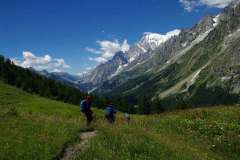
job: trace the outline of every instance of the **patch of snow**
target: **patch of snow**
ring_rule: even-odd
[[[190,84],[194,84],[200,73],[201,73],[202,69],[201,69],[197,71],[193,77],[190,82]]]
[[[227,76],[223,76],[225,77],[221,77],[221,81],[227,81],[231,79],[233,77]]]
[[[177,36],[181,33],[181,30],[176,29],[176,30],[171,31],[167,33],[164,35],[156,33],[149,32],[145,32],[144,35],[145,36],[141,39],[140,44],[141,46],[150,45],[151,49],[153,50],[155,49],[168,40],[172,37]]]
[[[196,38],[196,42],[194,39],[195,43],[198,43],[204,40],[207,36],[213,29],[209,29],[209,30],[202,34],[197,37],[199,38]]]
[[[97,89],[99,88],[97,87],[93,88],[92,90],[88,91],[88,94],[90,94],[96,90]]]
[[[123,67],[121,64],[116,71],[115,73],[114,73],[110,76],[109,77],[111,78],[117,75],[122,71]]]
[[[126,67],[130,64],[126,63],[128,64],[124,64],[123,67]]]
[[[180,44],[183,46],[181,47],[186,47],[187,46],[187,42]]]
[[[147,70],[146,73],[150,72],[154,69],[151,68]]]
[[[187,91],[188,89],[188,88],[194,84],[202,71],[202,70],[206,68],[210,62],[208,63],[201,68],[195,73],[190,81],[190,83],[188,84]]]
[[[219,23],[220,14],[217,15],[217,16],[213,18],[214,23],[213,26],[214,27],[216,27]]]
[[[154,33],[150,32],[145,32],[143,35],[143,36],[140,41],[133,46],[129,51],[128,53],[129,59],[129,63],[131,63],[136,60],[136,58],[143,54],[148,52],[149,51],[155,50],[157,48],[171,38],[175,36],[178,36],[181,32],[181,30],[176,29],[174,30],[169,32],[165,34]]]
[[[135,55],[129,59],[129,63],[133,62],[138,56],[139,55]]]
[[[137,44],[137,47],[141,49],[143,52],[147,52],[147,50],[139,44]]]
[[[139,62],[136,64],[136,66],[141,64],[143,63]]]

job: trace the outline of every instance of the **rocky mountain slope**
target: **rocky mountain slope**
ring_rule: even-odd
[[[86,87],[85,89],[83,85],[81,85],[81,81],[83,79],[79,76],[74,75],[64,72],[49,72],[45,70],[39,71],[37,71],[33,69],[30,69],[33,71],[41,75],[46,77],[60,82],[66,85],[79,89],[83,91],[86,91]]]
[[[91,92],[109,95],[119,97],[133,97],[137,99],[144,97],[154,100],[159,99],[169,106],[178,104],[183,105],[195,105],[218,104],[230,102],[238,103],[239,99],[240,85],[239,81],[240,77],[239,73],[240,69],[239,57],[240,45],[240,9],[239,0],[237,0],[222,11],[219,15],[213,16],[206,16],[195,25],[192,28],[172,31],[164,35],[153,33],[145,33],[141,40],[133,45],[127,52],[118,52],[112,59],[105,63],[100,65],[89,73],[78,79],[64,78],[63,79]]]
[[[133,96],[138,99],[144,96],[154,99],[160,99],[164,101],[187,105],[194,105],[222,103],[232,102],[237,103],[240,91],[239,78],[240,65],[239,61],[240,41],[240,6],[239,1],[224,9],[222,13],[216,16],[209,16],[205,17],[191,29],[184,29],[177,35],[172,37],[153,50],[146,52],[146,57],[134,65],[128,64],[117,74],[101,84],[95,91],[101,93],[107,93],[108,95],[125,96]]]
[[[134,66],[135,66],[140,63],[147,59],[151,56],[153,50],[154,50],[160,46],[172,37],[176,36],[180,34],[180,30],[174,30],[172,31],[165,34],[167,35],[162,35],[155,33],[144,33],[144,35],[139,42],[136,43],[132,46],[130,48],[127,52],[120,52],[116,53],[114,57],[112,59],[105,63],[98,66],[93,70],[91,72],[84,76],[82,83],[84,86],[84,84],[88,84],[88,88],[91,89],[98,88],[104,82],[111,79],[116,76],[121,72]]]
[[[120,73],[116,76],[105,82],[103,84],[99,89],[101,91],[111,90],[117,87],[130,80],[135,79],[139,76],[142,82],[146,81],[145,77],[148,79],[150,75],[154,75],[158,70],[165,66],[170,64],[175,59],[177,59],[184,54],[193,46],[203,40],[207,35],[215,26],[216,22],[214,21],[215,17],[208,16],[203,18],[200,22],[190,29],[186,29],[182,30],[180,34],[171,38],[161,45],[154,50],[144,54],[149,56],[141,61],[137,61],[137,63],[133,62],[128,66]],[[139,81],[135,85],[134,83],[135,87],[139,85]]]

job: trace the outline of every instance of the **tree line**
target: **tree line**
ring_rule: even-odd
[[[67,103],[74,104],[78,105],[81,98],[82,100],[86,95],[87,94],[80,91],[80,90],[73,87],[68,86],[54,80],[45,77],[29,69],[27,69],[14,65],[12,61],[3,57],[4,56],[0,55],[0,80],[6,83],[14,86],[30,93],[37,94],[41,96],[60,101]],[[101,101],[97,96],[96,98],[96,102],[100,104]]]
[[[137,98],[134,96],[116,96],[110,97],[98,95],[91,95],[94,97],[93,106],[95,107],[104,109],[104,108],[108,102],[112,102],[117,109],[123,112],[138,114],[148,114],[159,113],[163,112],[167,110],[176,109],[181,109],[190,108],[194,106],[201,106],[229,104],[234,104],[239,103],[239,94],[230,94],[227,90],[217,87],[213,89],[207,89],[203,84],[197,91],[197,92],[190,97],[187,98],[186,95],[174,95],[162,100],[158,99],[153,99],[148,96],[142,96]],[[79,105],[80,100],[84,98],[88,94],[83,92],[78,89],[61,83],[52,79],[43,76],[29,69],[25,69],[21,67],[14,65],[11,60],[7,59],[0,55],[0,80],[6,83],[14,86],[30,93],[37,94],[41,96],[71,104]]]

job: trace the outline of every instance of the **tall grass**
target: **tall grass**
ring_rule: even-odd
[[[90,141],[90,145],[88,149],[79,155],[77,159],[82,160],[156,160],[162,159],[168,160],[238,160],[240,156],[240,108],[235,106],[229,107],[221,107],[198,109],[183,111],[177,111],[158,115],[144,116],[132,115],[130,124],[127,123],[121,113],[119,113],[115,124],[110,124],[105,121],[103,113],[98,110],[94,110],[96,119],[92,127],[98,130],[96,137]],[[56,159],[60,157],[64,149],[72,143],[80,143],[79,135],[85,128],[84,120],[81,115],[78,107],[28,94],[16,88],[0,83],[0,159],[9,160],[21,159],[28,160],[41,160]]]

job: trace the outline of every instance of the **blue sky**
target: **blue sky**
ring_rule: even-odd
[[[217,14],[230,0],[167,0],[169,1],[161,0],[38,0],[0,0],[0,54],[13,59],[20,65],[25,66],[33,65],[37,66],[41,69],[47,69],[50,71],[66,71],[72,73],[80,73],[99,63],[90,59],[98,56],[89,50],[99,51],[99,47],[105,40],[105,45],[113,45],[117,44],[121,46],[124,40],[127,40],[127,44],[131,45],[139,40],[144,32],[148,32],[165,33],[171,30],[190,27],[201,19],[204,15]]]

